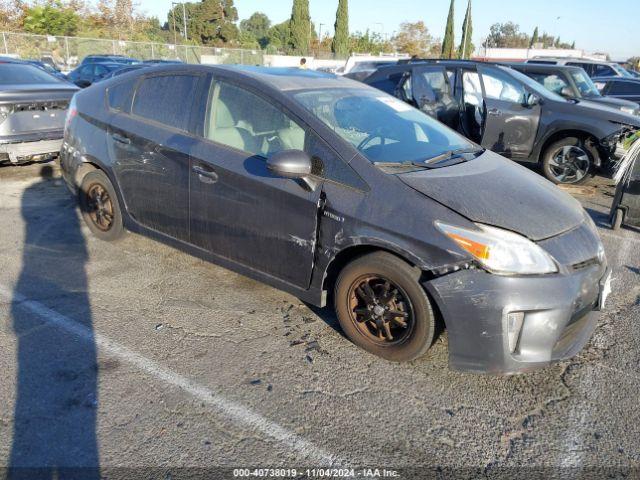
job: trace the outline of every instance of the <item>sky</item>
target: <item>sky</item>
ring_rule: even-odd
[[[552,35],[559,35],[563,41],[570,43],[575,40],[577,48],[590,52],[608,52],[614,60],[625,60],[632,56],[640,56],[640,35],[638,31],[638,0],[531,0],[473,0],[474,44],[480,45],[494,23],[512,21],[519,24],[521,31],[531,34],[536,26]],[[389,35],[396,31],[402,22],[424,21],[433,37],[443,37],[450,0],[349,0],[350,31],[374,31]],[[290,18],[292,0],[234,0],[241,20],[258,11],[266,13],[275,24]],[[310,15],[318,30],[322,22],[323,31],[333,31],[338,0],[310,0]],[[139,9],[164,21],[171,6],[172,0],[138,0]],[[456,42],[459,41],[467,0],[455,0],[456,16]]]

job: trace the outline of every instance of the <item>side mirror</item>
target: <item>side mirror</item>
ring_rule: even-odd
[[[528,94],[525,100],[525,106],[531,108],[541,104],[542,103],[542,99],[536,94]]]
[[[81,88],[86,88],[90,86],[91,84],[91,82],[87,80],[79,80],[75,82],[76,85]]]
[[[300,150],[285,150],[276,153],[268,157],[266,162],[268,170],[274,174],[281,177],[293,179],[298,179],[303,181],[312,189],[316,189],[317,182],[312,179],[312,161],[310,156],[306,153]]]

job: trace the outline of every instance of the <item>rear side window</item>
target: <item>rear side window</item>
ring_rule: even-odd
[[[608,91],[609,94],[617,95],[622,94],[629,94],[640,95],[640,86],[630,82],[616,81],[612,81]]]
[[[107,93],[107,100],[108,104],[111,109],[126,112],[129,110],[131,97],[135,86],[136,79],[132,79],[124,82],[119,83],[108,88]]]
[[[607,65],[596,65],[595,68],[595,72],[593,76],[597,77],[600,76],[617,76],[615,70],[611,67]]]
[[[199,76],[186,74],[177,74],[145,78],[137,88],[133,102],[132,113],[136,115],[162,124],[171,127],[185,131],[189,130],[192,100],[198,86]]]

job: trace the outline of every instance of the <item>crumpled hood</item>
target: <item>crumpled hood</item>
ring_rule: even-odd
[[[640,117],[623,112],[614,106],[587,100],[581,100],[576,103],[567,103],[564,108],[570,108],[573,113],[577,115],[582,115],[588,118],[598,118],[612,122],[633,126],[640,129]]]
[[[479,158],[453,166],[430,170],[423,170],[398,175],[399,179],[407,185],[473,221],[517,232],[534,241],[538,241],[558,235],[576,227],[584,221],[584,211],[579,202],[539,175],[490,151],[486,151]]]

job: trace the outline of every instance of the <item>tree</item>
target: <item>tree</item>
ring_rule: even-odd
[[[475,48],[472,42],[473,30],[472,15],[471,4],[471,0],[469,0],[468,5],[463,24],[462,31],[462,38],[461,43],[459,47],[458,54],[459,59],[467,59],[471,57],[475,49]]]
[[[392,53],[394,49],[392,44],[389,42],[384,40],[378,32],[371,33],[367,30],[366,32],[356,32],[349,37],[349,48],[350,52],[359,53],[377,54],[382,53]]]
[[[131,0],[116,0],[114,14],[115,26],[118,31],[131,31],[134,22],[133,15],[133,6]]]
[[[25,32],[38,34],[71,36],[76,35],[80,21],[80,18],[74,10],[65,5],[59,0],[52,0],[44,4],[26,8],[24,12],[23,26]]]
[[[311,35],[311,24],[309,12],[309,0],[294,0],[293,2],[292,13],[290,23],[290,31],[289,44],[293,52],[294,53],[303,55],[308,54],[310,45]]]
[[[529,48],[535,48],[535,46],[539,41],[539,30],[537,26],[536,26],[534,30],[533,36],[532,36]]]
[[[456,0],[451,0],[450,7],[447,20],[445,35],[442,46],[442,58],[450,59],[454,58],[455,52],[454,25],[454,1]]]
[[[574,40],[571,45],[571,49],[574,50],[576,49],[576,43]]]
[[[241,33],[240,40],[244,45],[249,39],[249,34],[259,44],[261,48],[266,48],[269,42],[268,36],[271,26],[271,22],[267,15],[260,12],[255,12],[247,19],[240,21],[240,27]]]
[[[508,22],[503,24],[497,23],[490,27],[490,33],[486,40],[486,44],[488,47],[501,48],[527,48],[530,44],[530,39],[528,35],[520,32],[519,25],[512,22]]]
[[[394,43],[398,51],[414,56],[424,57],[428,55],[432,45],[433,39],[423,21],[419,21],[414,23],[405,22],[400,25],[400,31],[394,39]]]
[[[335,32],[331,48],[333,53],[340,56],[345,56],[349,54],[349,41],[348,8],[348,0],[339,0],[337,12],[336,13]]]

